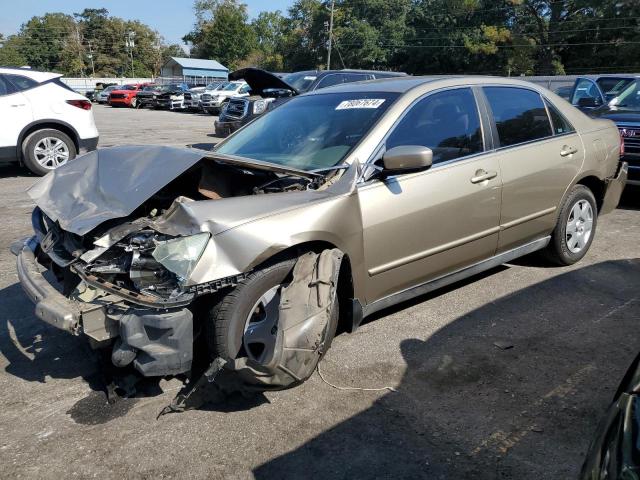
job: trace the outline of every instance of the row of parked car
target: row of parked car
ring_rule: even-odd
[[[219,137],[228,135],[253,119],[296,95],[339,84],[399,76],[407,76],[403,73],[356,70],[347,70],[305,71],[288,74],[278,74],[254,68],[247,68],[231,73],[226,81],[213,82],[204,86],[186,83],[157,84],[143,83],[109,86],[93,97],[94,101],[115,107],[150,108],[186,111],[204,112],[220,116],[216,123],[216,133]]]

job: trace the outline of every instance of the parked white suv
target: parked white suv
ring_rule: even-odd
[[[249,96],[250,88],[246,82],[242,81],[230,82],[222,88],[211,91],[206,90],[200,97],[201,106],[207,112],[212,114],[219,113],[223,107],[227,105],[230,99],[230,98],[243,97]]]
[[[96,150],[99,136],[94,120],[91,102],[85,97],[65,85],[60,79],[60,74],[34,71],[22,68],[0,68],[0,162],[21,162],[37,175],[43,175],[72,159],[82,150]]]

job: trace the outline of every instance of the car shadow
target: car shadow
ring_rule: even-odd
[[[18,165],[17,163],[10,164],[0,165],[0,178],[11,178],[26,177],[30,177],[37,178],[37,176],[28,170],[26,167]]]
[[[590,439],[624,372],[639,349],[640,287],[640,259],[609,261],[575,269],[488,303],[441,328],[427,339],[404,339],[399,347],[407,368],[395,392],[382,393],[369,408],[330,428],[290,452],[258,466],[253,472],[256,479],[302,478],[323,480],[357,478],[559,479],[576,478]],[[345,371],[341,365],[332,365],[330,352],[322,369],[332,380],[348,377],[342,384],[370,386],[371,378],[385,377],[385,361]],[[339,416],[345,405],[372,392],[339,392],[323,405],[321,423],[330,426],[332,415]]]
[[[633,210],[637,211],[640,210],[640,186],[631,185],[627,185],[624,190],[618,207],[619,209],[628,210]]]

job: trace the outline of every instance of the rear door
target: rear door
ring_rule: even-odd
[[[584,151],[581,139],[572,126],[551,103],[536,91],[522,87],[496,86],[482,88],[493,121],[494,143],[498,147],[493,155],[499,162],[502,175],[502,198],[500,224],[499,252],[505,251],[550,234],[555,225],[558,209],[566,190],[581,168],[584,158]]]
[[[5,158],[11,158],[15,157],[16,151],[16,147],[19,135],[23,128],[33,121],[33,115],[31,105],[26,95],[20,91],[20,88],[10,81],[9,75],[0,74],[0,157]]]

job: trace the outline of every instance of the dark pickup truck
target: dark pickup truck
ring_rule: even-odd
[[[581,77],[577,78],[573,87],[570,98],[570,102],[590,116],[609,119],[615,122],[620,132],[623,141],[624,151],[621,161],[628,162],[629,166],[627,184],[640,186],[640,76],[603,75],[592,77]]]
[[[296,72],[289,74],[276,74],[255,68],[246,68],[229,73],[229,81],[244,80],[251,89],[250,96],[244,97],[231,98],[226,107],[221,111],[218,119],[215,123],[216,136],[225,137],[257,117],[285,102],[293,96],[331,86],[347,83],[406,75],[405,73],[378,71],[354,70],[328,70],[320,71],[316,70]]]

